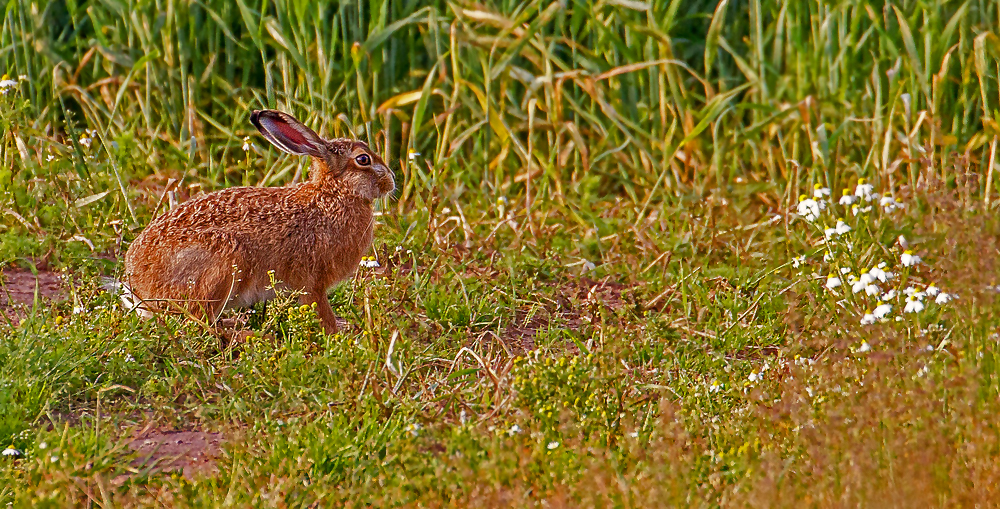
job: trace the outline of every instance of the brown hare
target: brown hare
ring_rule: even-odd
[[[249,120],[273,145],[290,154],[311,156],[310,181],[278,188],[238,187],[225,189],[192,199],[152,221],[130,246],[125,257],[125,280],[141,314],[148,315],[150,310],[177,306],[213,323],[223,309],[248,306],[274,297],[270,271],[281,287],[304,292],[300,299],[303,304],[315,304],[326,333],[337,332],[336,320],[326,294],[328,288],[353,274],[372,242],[374,221],[372,201],[395,190],[394,176],[387,166],[364,142],[348,139],[324,139],[288,114],[274,110],[253,111]]]

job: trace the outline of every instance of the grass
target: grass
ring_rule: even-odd
[[[998,236],[995,115],[999,104],[997,6],[990,2],[750,2],[466,3],[379,1],[315,5],[310,2],[13,2],[0,25],[0,69],[18,81],[0,99],[0,265],[63,273],[66,298],[3,311],[0,336],[0,438],[22,454],[0,461],[0,501],[15,506],[423,505],[692,506],[965,506],[996,501],[998,440]],[[283,300],[253,311],[254,336],[235,344],[173,316],[146,321],[122,313],[100,278],[120,274],[122,253],[153,215],[202,192],[237,185],[282,185],[302,177],[306,163],[267,147],[246,121],[249,108],[284,108],[328,136],[350,135],[371,141],[395,170],[400,189],[381,209],[373,253],[380,262],[330,292],[335,311],[352,326],[336,336],[323,336],[311,310]],[[195,430],[222,437],[213,470],[197,476],[164,471],[129,445],[152,430]],[[838,205],[861,177],[905,206],[888,212],[879,201]],[[883,262],[895,275],[870,296],[850,283]],[[921,312],[906,313],[908,287],[925,293],[932,284],[958,299],[940,303],[925,294]],[[819,188],[833,191],[815,222],[801,199]],[[892,307],[886,320],[860,324],[881,302]],[[901,260],[908,248],[923,259],[909,268]],[[840,218],[851,231],[828,234]]]

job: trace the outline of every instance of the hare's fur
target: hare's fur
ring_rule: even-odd
[[[351,140],[309,140],[315,133],[280,112],[260,112],[273,117],[255,124],[276,146],[292,153],[305,153],[313,157],[311,181],[280,188],[237,187],[214,192],[189,201],[152,221],[131,245],[125,256],[126,282],[146,308],[178,307],[213,322],[223,309],[246,306],[274,297],[271,276],[283,287],[302,291],[301,303],[315,303],[326,332],[337,331],[336,320],[325,293],[329,287],[351,276],[372,242],[374,221],[371,201],[395,188],[391,173],[379,157],[363,143]],[[274,128],[274,122],[285,122],[303,131],[310,146],[297,146],[304,142],[284,124]],[[355,161],[367,154],[370,165],[360,166]]]

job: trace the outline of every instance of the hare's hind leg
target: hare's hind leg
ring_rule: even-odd
[[[316,304],[316,310],[324,330],[327,335],[331,335],[339,331],[334,314],[325,291],[321,290],[317,291],[313,290],[303,295],[299,299],[301,304]]]

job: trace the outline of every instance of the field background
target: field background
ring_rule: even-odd
[[[0,261],[7,275],[27,271],[62,275],[61,301],[37,294],[26,307],[0,300],[0,437],[21,455],[3,458],[0,501],[18,506],[418,505],[670,505],[965,506],[998,500],[998,325],[997,116],[1000,112],[1000,5],[992,1],[561,1],[418,2],[414,1],[9,1],[0,26],[0,71],[16,81],[0,99]],[[123,250],[155,213],[197,194],[235,185],[282,185],[302,178],[308,163],[270,148],[248,123],[249,110],[263,107],[287,110],[324,135],[368,140],[396,172],[398,191],[383,203],[373,251],[381,264],[331,292],[332,304],[351,327],[333,338],[320,335],[309,312],[287,304],[269,307],[253,338],[233,345],[191,322],[168,317],[146,322],[119,312],[99,277],[120,274]],[[856,272],[882,259],[899,265],[901,234],[925,262],[903,276],[959,295],[950,305],[863,328],[864,303],[825,291],[824,230],[796,215],[799,197],[819,187],[853,191],[860,177],[907,205],[892,215],[850,216],[857,238],[843,264]],[[133,444],[179,430],[216,445],[147,454]]]

